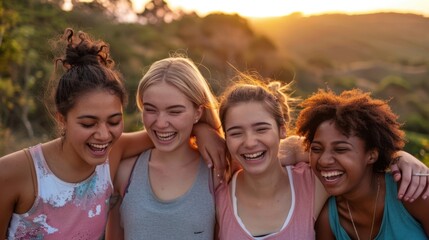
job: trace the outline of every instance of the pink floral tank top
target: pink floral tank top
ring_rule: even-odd
[[[109,206],[109,201],[113,188],[108,161],[96,167],[95,172],[87,179],[78,183],[71,183],[65,182],[56,177],[51,171],[48,166],[43,155],[41,146],[40,144],[29,149],[35,166],[38,188],[37,196],[30,210],[23,214],[13,214],[8,231],[8,239],[103,239]]]

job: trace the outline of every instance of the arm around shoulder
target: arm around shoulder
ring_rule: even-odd
[[[280,142],[279,157],[280,162],[282,166],[291,165],[298,164],[296,163],[303,162],[309,162],[309,156],[308,152],[306,152],[304,147],[303,144],[303,137],[296,136],[295,134],[284,139]]]
[[[149,149],[153,147],[153,143],[145,130],[135,132],[127,133],[123,133],[116,143],[114,145],[111,152],[110,151],[109,157],[110,161],[119,161],[122,159],[126,159],[137,155],[144,151]]]
[[[124,234],[123,229],[120,223],[121,222],[120,207],[128,185],[132,172],[134,165],[137,160],[137,156],[132,158],[125,159],[120,162],[117,173],[114,180],[114,192],[111,198],[111,208],[110,208],[108,220],[106,228],[106,240],[117,240],[124,239]]]
[[[326,202],[321,211],[316,221],[315,225],[316,239],[327,240],[335,240],[335,237],[331,230],[329,222],[329,219],[328,202]]]

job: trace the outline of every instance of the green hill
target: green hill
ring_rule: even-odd
[[[420,15],[392,13],[377,13],[364,15],[346,15],[338,14],[304,17],[299,14],[293,14],[285,17],[253,20],[251,22],[255,29],[271,38],[277,46],[282,55],[295,59],[305,60],[313,57],[326,58],[336,63],[341,64],[357,61],[363,61],[380,60],[392,62],[402,62],[406,59],[410,63],[427,63],[429,59],[429,19]]]

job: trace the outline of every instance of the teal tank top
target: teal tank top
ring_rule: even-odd
[[[386,189],[385,202],[382,224],[379,232],[375,239],[380,240],[387,240],[385,239],[394,240],[411,239],[415,240],[424,239],[429,239],[426,235],[420,223],[412,217],[402,203],[402,202],[397,199],[397,185],[391,174],[385,174]],[[350,240],[350,238],[340,223],[337,209],[335,197],[330,197],[328,201],[329,215],[329,220],[331,229],[336,238],[340,240]]]

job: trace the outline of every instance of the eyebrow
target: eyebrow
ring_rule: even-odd
[[[273,126],[269,123],[265,122],[259,122],[255,123],[251,125],[252,127],[265,126]],[[237,126],[233,126],[231,127],[227,129],[226,128],[226,132],[236,129],[240,129],[243,127]]]
[[[167,109],[182,108],[187,108],[183,105],[178,105],[180,104],[176,105],[168,106]],[[143,103],[143,106],[148,106],[152,107],[157,108],[156,106],[150,103]]]
[[[352,146],[354,145],[349,142],[341,140],[337,140],[339,141],[335,141],[331,143],[330,144],[330,145],[345,144]],[[321,143],[321,141],[312,141],[312,143],[322,144]]]
[[[87,118],[96,120],[100,118],[97,117],[92,115],[83,115],[76,118],[79,119],[83,119]],[[108,119],[118,116],[122,116],[124,114],[120,113],[116,113],[114,114],[113,114],[109,116],[108,115]]]

